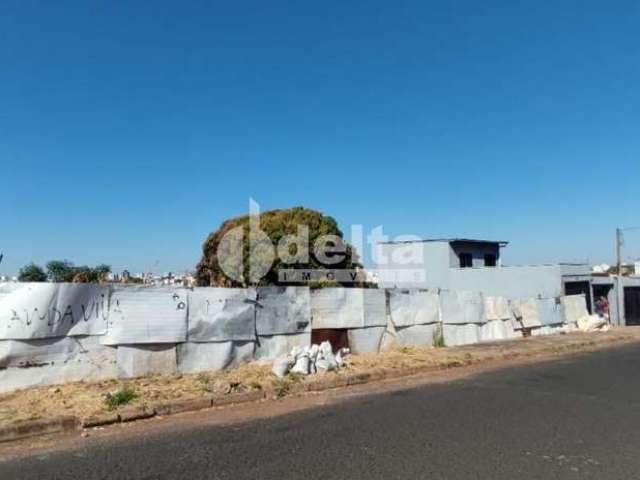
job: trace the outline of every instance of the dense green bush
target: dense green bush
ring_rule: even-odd
[[[196,269],[197,284],[201,286],[222,286],[233,287],[253,285],[279,285],[278,272],[282,269],[362,269],[355,248],[343,241],[343,233],[338,227],[336,220],[319,212],[301,207],[297,207],[289,209],[274,210],[261,213],[259,217],[260,230],[267,236],[264,245],[249,242],[250,215],[246,215],[223,222],[219,229],[209,235],[203,245],[203,255]],[[308,238],[311,252],[307,263],[285,263],[277,257],[270,269],[258,281],[251,275],[250,264],[265,258],[268,266],[270,245],[277,245],[285,235],[297,235],[299,224],[308,227]],[[343,259],[339,262],[328,266],[319,261],[312,248],[317,238],[326,235],[333,235],[340,238],[344,250]],[[234,248],[223,242],[223,237],[235,234],[243,235]],[[226,274],[235,269],[232,279]],[[348,285],[361,286],[361,281]]]
[[[47,282],[47,275],[43,269],[39,266],[33,263],[31,263],[21,268],[19,272],[18,279],[21,282]]]

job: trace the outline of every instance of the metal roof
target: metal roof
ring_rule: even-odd
[[[380,244],[399,244],[416,243],[439,242],[445,242],[449,243],[460,242],[479,243],[492,244],[498,244],[502,247],[508,245],[509,241],[493,240],[474,239],[462,238],[441,238],[437,239],[424,239],[418,240],[398,241],[394,241],[380,242]]]

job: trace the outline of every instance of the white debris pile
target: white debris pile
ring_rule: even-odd
[[[579,331],[584,332],[605,332],[609,330],[610,326],[606,318],[595,314],[593,315],[589,315],[578,318],[577,323],[577,327]]]
[[[321,372],[335,370],[345,366],[345,358],[350,352],[348,348],[342,348],[334,355],[330,341],[325,341],[319,345],[315,344],[310,346],[300,347],[294,347],[288,355],[279,357],[274,361],[272,371],[279,378],[284,377],[288,372],[306,375]]]

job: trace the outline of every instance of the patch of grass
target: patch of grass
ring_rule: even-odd
[[[272,382],[271,365],[258,365],[249,363],[240,366],[231,370],[225,371],[219,378],[229,383],[240,383],[246,385],[259,385],[263,388],[269,386]]]
[[[253,380],[254,381],[250,381],[249,384],[250,388],[253,389],[261,390],[263,387],[261,383],[259,381]]]
[[[274,379],[272,384],[276,398],[281,398],[289,394],[291,391],[294,385],[301,382],[304,377],[304,375],[297,373],[290,373],[285,376],[281,378]]]
[[[212,382],[211,376],[207,373],[203,372],[196,374],[195,380],[199,387],[201,389],[206,392],[210,392],[212,391],[211,380]]]
[[[105,397],[105,402],[109,410],[114,410],[120,406],[128,404],[138,397],[136,393],[132,388],[127,387],[123,387],[113,393],[107,393]]]
[[[436,348],[441,348],[446,347],[443,331],[442,325],[439,325],[433,334],[433,346]]]

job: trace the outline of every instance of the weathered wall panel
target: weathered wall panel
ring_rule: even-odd
[[[461,291],[442,291],[440,294],[441,317],[444,324],[466,324],[473,323],[477,324],[486,323],[487,319],[485,313],[485,303],[483,295],[477,292]]]
[[[188,293],[188,329],[187,338],[189,342],[223,342],[232,340],[239,341],[254,341],[256,336],[255,313],[255,305],[257,298],[257,291],[252,288],[245,289],[239,288],[206,288],[196,288]]]
[[[382,339],[386,329],[386,327],[380,327],[369,327],[353,329],[348,329],[349,345],[352,353],[358,354],[365,353],[375,353],[379,352]]]
[[[107,334],[102,338],[102,342],[107,345],[173,343],[186,342],[187,326],[187,290],[157,287],[114,287],[110,301],[111,305],[108,323]]]
[[[108,315],[109,287],[89,284],[31,283],[4,284],[0,298],[0,339],[15,339],[22,340],[71,336],[101,335],[106,332]]]
[[[254,356],[255,342],[225,341],[227,342],[191,343],[186,343],[177,345],[177,364],[178,372],[187,374],[200,372],[221,370],[237,366],[244,362],[253,360]]]
[[[258,302],[256,306],[256,330],[258,335],[284,335],[300,333],[310,330],[311,324],[310,290],[306,287],[260,287],[258,291]]]
[[[117,358],[118,376],[122,378],[128,378],[162,374],[165,375],[171,375],[177,373],[177,368],[176,349],[175,345],[163,344],[150,344],[148,345],[121,345],[117,347]]]
[[[440,323],[429,323],[431,324],[413,325],[396,328],[396,340],[400,346],[405,346],[431,347],[434,343],[434,339],[440,330],[441,328]]]
[[[303,347],[311,345],[311,329],[301,333],[285,335],[259,336],[257,341],[254,355],[256,360],[271,360],[286,355],[295,347]]]
[[[96,381],[117,377],[116,348],[101,345],[98,337],[73,337],[52,338],[23,341],[11,340],[0,341],[0,393],[8,392],[17,389],[36,386],[78,381]]]
[[[311,296],[311,302],[312,324],[313,328],[360,328],[386,325],[386,303],[384,290],[378,289],[336,288],[326,288],[312,291]]]
[[[389,291],[389,306],[391,318],[395,326],[398,327],[426,324],[439,322],[440,318],[439,296],[438,293],[419,290],[403,290],[395,289]]]
[[[443,334],[445,346],[449,347],[454,346],[458,346],[472,344],[480,342],[481,340],[480,332],[481,324],[471,323],[467,323],[465,324],[443,324]]]

